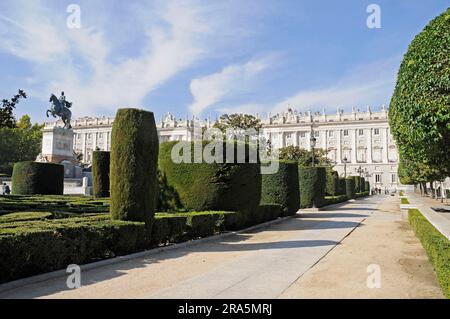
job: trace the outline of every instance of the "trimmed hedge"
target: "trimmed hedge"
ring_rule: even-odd
[[[261,200],[261,184],[260,163],[248,163],[248,156],[246,156],[245,163],[207,163],[203,161],[194,162],[194,142],[165,142],[160,145],[159,164],[159,168],[167,180],[167,185],[175,190],[184,209],[199,211],[215,210],[236,211],[244,211],[248,212],[253,211],[257,208]],[[192,152],[189,154],[183,154],[187,162],[174,163],[171,154],[174,147]],[[205,142],[201,144],[195,142],[196,146],[199,146],[204,152],[209,142]],[[225,156],[227,147],[231,145],[223,142],[223,151]],[[230,147],[236,150],[236,144]],[[234,152],[236,157],[237,152]]]
[[[110,176],[111,187],[111,204],[110,209],[113,219],[133,221],[143,221],[149,224],[153,218],[156,201],[157,191],[157,167],[159,140],[153,113],[136,109],[119,109],[117,113],[113,124],[112,133]]]
[[[299,167],[300,200],[300,204],[301,208],[308,208],[313,207],[319,208],[324,206],[325,202],[324,195],[325,197],[326,179],[326,171],[325,167]]]
[[[349,199],[354,199],[356,198],[355,185],[355,179],[352,177],[348,177],[345,179],[346,187],[346,197]]]
[[[448,298],[450,298],[450,241],[444,236],[423,216],[419,210],[415,209],[409,209],[409,222],[417,236],[421,241],[430,261],[434,268],[437,276],[438,281],[442,289],[444,295]]]
[[[369,192],[370,194],[370,182],[369,181],[365,181],[365,189],[364,187],[365,192]]]
[[[366,191],[365,188],[365,179],[366,178],[362,177],[360,179],[360,192],[364,192]]]
[[[283,161],[279,161],[279,170],[274,174],[270,174],[262,175],[261,204],[278,204],[282,206],[284,216],[295,215],[300,207],[300,197],[299,184],[298,167],[297,163]]]
[[[346,195],[339,195],[337,196],[325,196],[325,199],[326,205],[330,205],[339,203],[346,202],[348,199]]]
[[[338,195],[346,195],[346,179],[344,178],[339,178],[338,183],[339,188],[338,189]]]
[[[109,176],[110,172],[110,152],[106,151],[93,151],[92,166],[93,188],[93,193],[94,197],[102,198],[103,197],[110,197],[110,180]]]
[[[326,195],[329,196],[337,196],[339,193],[339,176],[337,172],[332,170],[331,168],[327,168],[326,171]]]
[[[360,193],[361,191],[361,177],[359,176],[352,176],[352,177],[354,181],[354,183],[355,193]]]
[[[50,163],[42,163],[28,161],[24,162],[19,162],[14,165],[12,177],[12,194],[17,195],[62,195],[64,190],[64,166],[62,165]]]
[[[63,269],[70,264],[83,264],[153,248],[161,245],[195,239],[224,231],[238,230],[248,226],[278,218],[282,213],[282,207],[278,205],[261,205],[253,212],[258,219],[248,217],[248,213],[232,212],[199,212],[168,214],[156,214],[150,230],[149,225],[142,222],[136,222],[113,220],[107,215],[100,216],[57,219],[51,219],[49,214],[42,213],[17,213],[4,216],[0,223],[0,284],[9,281],[46,272]]]

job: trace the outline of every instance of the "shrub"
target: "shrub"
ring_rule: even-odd
[[[325,205],[325,199],[324,201],[326,182],[326,171],[324,167],[299,167],[300,198],[301,208],[306,208],[315,207],[319,208]]]
[[[361,191],[361,177],[359,176],[352,176],[352,177],[354,181],[354,183],[355,193],[360,193]]]
[[[136,221],[144,221],[149,224],[153,218],[157,192],[157,178],[156,174],[159,142],[153,113],[135,109],[119,109],[115,118],[112,131],[111,160],[110,176],[111,186],[111,205],[110,209],[113,219]]]
[[[347,177],[345,181],[346,185],[346,195],[348,199],[354,199],[356,198],[355,185],[355,181],[353,177]]]
[[[110,170],[110,152],[104,151],[93,151],[92,166],[93,188],[93,195],[100,198],[103,197],[110,197],[110,180],[109,176]]]
[[[330,205],[339,203],[346,202],[348,200],[346,195],[339,195],[337,196],[325,196],[325,199],[326,205]]]
[[[298,167],[297,163],[281,161],[279,164],[279,169],[277,173],[272,174],[262,175],[261,204],[278,204],[282,206],[283,214],[284,216],[293,215],[297,212],[300,207],[300,199],[299,184]]]
[[[337,172],[332,170],[332,168],[327,168],[326,171],[326,195],[329,196],[337,196],[339,192],[339,176]]]
[[[45,195],[62,195],[64,190],[64,167],[65,166],[51,163],[41,163],[28,161],[26,162],[19,162],[14,165],[12,179],[12,193],[16,195],[32,195],[36,194]]]
[[[401,200],[401,204],[407,205],[410,204],[408,200],[409,199],[403,198]]]
[[[194,149],[194,142],[167,142],[160,145],[159,165],[161,172],[167,177],[167,185],[173,188],[178,195],[182,205],[185,209],[199,211],[217,210],[232,211],[251,211],[257,208],[260,202],[261,196],[261,184],[260,163],[207,163],[203,161],[188,163],[193,160],[195,152],[190,152]],[[175,145],[192,153],[185,155],[188,162],[174,163],[171,156],[172,150]],[[201,149],[205,151],[206,143],[201,144]],[[224,154],[226,152],[227,144],[223,143]],[[234,148],[236,151],[236,144]]]
[[[338,183],[339,186],[338,191],[338,195],[346,195],[346,179],[344,178],[339,178]]]
[[[444,295],[448,298],[450,298],[450,240],[443,235],[416,209],[409,209],[409,221],[415,233],[422,243],[430,261],[434,267],[438,281],[442,289]]]
[[[157,174],[158,182],[157,187],[158,185],[158,194],[156,206],[157,211],[162,212],[168,212],[181,211],[183,208],[179,195],[175,188],[169,185],[167,179],[166,174],[161,172],[158,168]]]
[[[360,179],[360,192],[365,192],[365,179],[366,178],[362,177]]]
[[[365,181],[365,189],[364,187],[365,192],[371,193],[370,192],[370,182],[369,181]]]

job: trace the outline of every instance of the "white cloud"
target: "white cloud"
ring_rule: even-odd
[[[324,107],[326,111],[333,112],[339,107],[348,109],[353,106],[367,106],[368,102],[378,106],[382,104],[388,104],[395,85],[396,75],[400,63],[401,57],[395,57],[356,67],[347,74],[338,79],[335,84],[315,89],[301,90],[277,103],[272,109],[273,112],[285,111],[290,106],[300,110],[315,109],[322,110]]]
[[[190,88],[194,101],[190,106],[190,111],[195,114],[200,114],[206,109],[222,101],[222,100],[236,95],[251,88],[253,82],[261,72],[268,68],[270,58],[261,58],[263,59],[253,60],[243,64],[235,64],[227,66],[220,72],[194,79],[191,82]]]
[[[50,92],[57,93],[63,89],[74,103],[75,116],[95,114],[103,110],[112,110],[122,106],[137,106],[142,107],[141,103],[146,96],[177,74],[188,68],[205,55],[210,46],[206,38],[211,28],[202,15],[204,14],[194,1],[164,1],[153,3],[141,3],[134,8],[143,16],[132,22],[137,24],[133,29],[143,34],[141,50],[136,56],[118,59],[114,54],[111,43],[115,39],[108,38],[104,31],[86,24],[84,20],[82,29],[66,29],[64,14],[57,14],[38,1],[29,6],[27,0],[10,8],[13,18],[0,17],[0,26],[2,38],[0,49],[21,58],[32,62],[36,72],[31,81],[38,79],[42,86],[31,90],[43,100],[47,100]],[[146,11],[148,15],[144,17]]]

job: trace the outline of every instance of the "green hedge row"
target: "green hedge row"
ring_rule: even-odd
[[[340,195],[340,191],[339,186],[340,188],[339,181],[339,176],[337,172],[332,170],[332,168],[327,168],[326,171],[326,196],[335,196]]]
[[[241,211],[254,211],[258,206],[261,199],[261,176],[259,163],[250,163],[246,153],[245,163],[207,163],[203,160],[196,163],[194,158],[195,152],[195,147],[200,146],[200,152],[204,153],[208,146],[206,142],[202,144],[191,142],[168,142],[160,144],[159,167],[166,181],[166,185],[175,191],[184,209],[197,211],[212,210]],[[183,162],[172,161],[172,151],[178,156],[186,160]],[[224,155],[231,155],[226,153],[230,144],[223,142],[222,146]],[[231,146],[236,157],[237,144]]]
[[[326,205],[330,205],[339,203],[346,202],[348,199],[346,195],[338,195],[336,196],[325,196],[325,199]]]
[[[299,167],[300,198],[300,202],[301,208],[308,208],[313,207],[319,208],[325,206],[325,198],[324,200],[326,185],[326,171],[325,167]]]
[[[93,190],[94,197],[102,198],[110,196],[110,152],[104,151],[93,151],[92,166]]]
[[[345,179],[346,191],[346,195],[348,199],[354,199],[356,198],[355,179],[352,177],[348,177]]]
[[[435,270],[438,281],[442,289],[444,295],[448,298],[450,298],[450,240],[441,234],[417,209],[409,209],[409,221],[414,231],[421,242]]]
[[[25,162],[19,162],[14,165],[12,177],[12,193],[16,195],[33,195],[37,194],[44,195],[62,195],[64,190],[64,167],[65,166],[51,163],[43,163],[27,161]]]
[[[220,212],[208,212],[169,214],[158,214],[154,219],[150,230],[144,222],[137,222],[110,220],[109,216],[80,217],[50,220],[41,213],[37,213],[20,216],[6,216],[0,222],[0,283],[55,270],[63,269],[70,264],[82,264],[153,248],[159,245],[163,245],[197,238],[212,235],[220,231],[237,230],[255,224],[278,218],[282,213],[281,205],[261,205],[255,213],[259,219],[253,220],[248,218],[248,213]]]
[[[261,204],[278,204],[282,206],[283,210],[283,215],[287,216],[290,215],[294,215],[300,207],[300,200],[298,163],[279,161],[279,170],[274,174],[262,175]]]

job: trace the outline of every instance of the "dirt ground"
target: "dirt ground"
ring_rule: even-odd
[[[368,218],[318,263],[295,282],[282,294],[279,298],[444,298],[436,279],[434,271],[420,242],[414,234],[408,223],[402,220],[399,208],[399,201],[397,197],[386,197],[372,216]],[[379,285],[374,284],[373,277],[379,273]],[[368,277],[371,288],[367,287]]]

